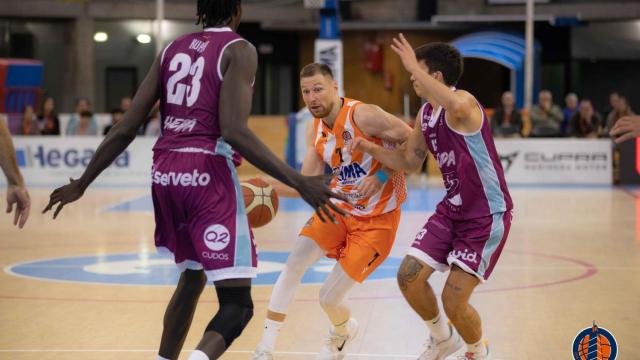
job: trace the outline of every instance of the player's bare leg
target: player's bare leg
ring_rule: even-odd
[[[166,309],[164,317],[164,324],[159,353],[160,356],[167,359],[177,359],[182,348],[192,321],[195,310],[200,296],[206,284],[206,277],[203,270],[185,270],[181,276],[175,291]]]
[[[432,267],[414,256],[406,255],[398,271],[397,278],[399,286],[403,295],[409,304],[423,320],[430,332],[429,337],[424,345],[424,349],[419,358],[421,360],[441,360],[457,351],[462,345],[459,335],[454,330],[447,322],[440,312],[435,294],[428,281],[429,278],[434,271]]]
[[[451,271],[443,289],[442,299],[445,312],[467,345],[468,349],[468,353],[472,353],[474,357],[480,359],[487,355],[486,345],[482,338],[481,318],[475,308],[469,302],[470,296],[480,281],[477,277],[464,271],[455,265],[451,265]]]

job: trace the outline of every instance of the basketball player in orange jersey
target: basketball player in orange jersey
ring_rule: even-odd
[[[467,302],[478,284],[487,280],[495,267],[507,238],[511,226],[513,204],[509,193],[500,161],[491,133],[490,123],[482,107],[471,93],[454,89],[463,69],[462,57],[456,48],[446,43],[431,43],[414,50],[400,33],[399,40],[395,38],[392,48],[400,57],[409,74],[417,95],[427,101],[419,112],[415,127],[406,144],[400,149],[386,149],[364,139],[357,139],[350,147],[370,154],[386,166],[399,171],[411,171],[420,168],[429,150],[434,156],[440,168],[447,193],[414,241],[398,272],[398,283],[404,297],[425,322],[431,333],[418,360],[442,360],[462,347],[461,336],[467,345],[466,353],[457,360],[487,360],[490,354],[482,337],[480,314]],[[444,272],[450,270],[442,295],[445,312],[453,324],[453,328],[441,317],[437,301],[428,279],[435,270]]]
[[[323,64],[312,63],[304,67],[300,74],[302,97],[315,119],[307,129],[307,150],[302,167],[302,175],[324,174],[326,163],[333,169],[334,176],[330,186],[333,191],[341,193],[349,202],[336,204],[351,215],[347,216],[336,215],[336,223],[322,222],[314,215],[302,229],[287,262],[274,287],[268,309],[263,336],[252,359],[259,360],[272,359],[277,335],[284,322],[288,308],[294,297],[297,286],[306,270],[324,256],[336,259],[337,263],[321,288],[319,298],[320,304],[333,326],[316,359],[342,359],[346,353],[345,347],[356,335],[358,328],[356,320],[350,317],[350,310],[345,301],[346,294],[355,284],[364,280],[386,259],[392,247],[400,218],[400,206],[406,196],[405,174],[384,171],[380,163],[367,154],[357,151],[351,152],[346,148],[354,139],[363,138],[382,146],[404,142],[411,132],[410,127],[401,120],[385,112],[375,105],[364,104],[356,100],[339,97],[338,86],[329,67]],[[274,186],[281,195],[296,196],[295,191],[275,182]]]

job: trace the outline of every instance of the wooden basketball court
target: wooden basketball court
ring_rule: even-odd
[[[165,281],[175,277],[174,268],[154,257],[153,235],[154,223],[146,188],[91,188],[79,202],[67,207],[56,222],[38,213],[46,203],[50,189],[32,188],[33,210],[26,228],[21,231],[12,227],[8,215],[0,218],[0,263],[4,270],[0,275],[0,359],[24,360],[39,359],[155,359],[162,327],[162,315],[173,290]],[[594,322],[612,332],[618,341],[619,359],[640,359],[640,343],[637,339],[638,301],[640,297],[640,199],[636,190],[608,187],[514,187],[512,191],[516,208],[512,230],[502,258],[489,282],[480,286],[472,301],[482,315],[485,334],[495,359],[570,360],[574,337]],[[392,256],[384,265],[380,276],[355,288],[351,296],[353,314],[360,321],[361,332],[350,348],[347,359],[416,359],[427,333],[425,326],[404,301],[393,276],[400,260],[442,193],[442,189],[413,180],[412,192],[404,213]],[[312,359],[328,330],[329,324],[316,300],[320,286],[312,279],[300,287],[277,345],[276,359]],[[273,223],[255,231],[259,249],[265,256],[288,251],[310,212],[296,201],[285,202]],[[222,359],[249,359],[260,337],[273,280],[265,280],[266,285],[257,285],[252,289],[256,307],[254,320]],[[218,306],[213,288],[208,288],[203,295],[181,358],[186,359]],[[261,271],[275,278],[286,256],[281,254],[267,260]],[[331,262],[322,261],[314,267],[315,276],[320,276],[330,270]],[[444,275],[437,275],[431,280],[438,292],[443,287]],[[113,278],[149,279],[149,284],[127,283]],[[113,264],[112,254],[128,254],[138,260],[131,262],[124,257]]]

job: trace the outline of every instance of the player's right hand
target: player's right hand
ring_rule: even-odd
[[[81,186],[79,181],[74,179],[70,178],[70,183],[59,188],[53,191],[50,196],[50,200],[48,204],[43,211],[43,214],[50,210],[57,204],[58,205],[54,213],[53,218],[55,219],[60,211],[62,210],[63,206],[67,204],[75,201],[79,199],[84,193],[84,188]]]
[[[623,142],[640,136],[640,116],[625,116],[617,121],[613,127],[610,132],[610,136],[614,138],[615,143],[619,144]]]
[[[323,212],[334,224],[336,221],[333,212],[343,216],[348,215],[345,211],[336,206],[330,199],[333,198],[343,201],[348,201],[343,195],[332,192],[326,185],[326,183],[330,176],[322,175],[316,176],[303,176],[301,180],[296,186],[296,189],[303,199],[314,208],[317,215],[321,221],[326,222],[322,214]]]

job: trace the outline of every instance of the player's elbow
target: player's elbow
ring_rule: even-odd
[[[224,140],[229,143],[233,148],[242,143],[243,128],[239,126],[221,126],[221,134]]]

